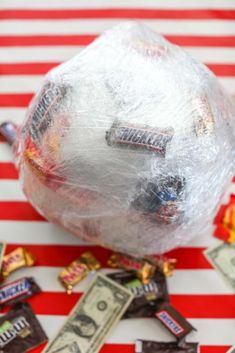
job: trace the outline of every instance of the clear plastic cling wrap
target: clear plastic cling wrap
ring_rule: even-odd
[[[40,91],[36,94],[29,107],[26,120],[21,129],[17,143],[17,161],[25,194],[37,210],[49,220],[60,225],[83,239],[123,252],[138,256],[164,252],[182,244],[205,231],[212,221],[222,193],[234,173],[234,108],[228,96],[224,92],[213,73],[183,50],[141,24],[134,22],[125,22],[106,32],[89,46],[72,59],[49,72]]]

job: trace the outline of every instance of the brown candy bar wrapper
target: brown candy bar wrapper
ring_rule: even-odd
[[[191,331],[196,329],[179,313],[179,312],[168,303],[163,303],[157,310],[155,313],[155,316],[169,331],[172,334],[180,341],[182,341],[186,335],[190,333]]]
[[[28,303],[19,303],[14,306],[12,310],[5,315],[0,318],[0,352],[9,353],[23,353],[28,351],[34,348],[47,341],[47,337],[40,324]]]
[[[124,318],[134,318],[153,317],[158,307],[164,302],[169,300],[167,285],[165,276],[159,271],[155,271],[155,272],[148,284],[144,284],[137,279],[135,271],[126,271],[108,274],[107,276],[118,283],[123,285],[131,290],[135,295],[135,297],[131,303],[123,317]]]
[[[62,270],[59,276],[59,279],[63,286],[65,287],[67,294],[71,294],[72,292],[73,287],[89,274],[89,270],[87,266],[87,265],[78,259],[74,261],[69,265],[69,266]]]
[[[40,292],[41,292],[41,290],[37,283],[35,281],[33,277],[25,277],[4,286],[0,287],[0,306],[1,308],[8,305],[12,305],[18,303],[18,302],[28,298]]]
[[[187,343],[185,342],[183,347],[179,347],[177,343],[178,342],[158,342],[141,340],[137,340],[136,342],[135,349],[135,353],[198,353],[199,351],[199,344],[197,343]]]
[[[149,262],[148,261],[135,259],[129,256],[118,253],[117,254],[113,254],[108,261],[108,265],[111,267],[116,268],[121,268],[127,270],[132,270],[136,271],[137,277],[144,283],[148,283],[155,270],[155,266]]]
[[[100,269],[101,268],[101,264],[95,257],[91,252],[85,252],[80,256],[80,260],[85,263],[90,271],[96,271]]]
[[[119,271],[121,272],[116,272],[108,274],[106,276],[118,283],[122,285],[125,285],[127,283],[137,279],[135,271]]]
[[[3,278],[5,278],[9,276],[9,274],[23,267],[33,266],[35,262],[35,259],[33,255],[26,249],[22,247],[19,247],[7,255],[4,256],[2,266],[2,274]]]

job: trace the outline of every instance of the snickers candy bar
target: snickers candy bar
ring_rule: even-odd
[[[41,289],[32,277],[25,277],[4,286],[0,287],[0,307],[3,307],[7,305],[11,305],[16,303],[24,299],[28,298],[37,293],[41,292]]]
[[[7,141],[10,145],[12,145],[16,139],[17,135],[17,126],[14,124],[10,122],[5,122],[1,124],[0,125],[0,133]]]
[[[163,303],[158,309],[155,313],[154,315],[169,331],[172,334],[180,341],[188,334],[193,330],[195,330],[195,329],[181,314],[168,303]]]
[[[198,353],[199,351],[199,344],[197,343],[184,343],[184,347],[179,347],[177,343],[178,342],[158,342],[141,340],[137,340],[135,346],[135,353]]]
[[[9,353],[23,353],[35,348],[41,344],[47,341],[47,337],[40,324],[28,303],[19,303],[14,306],[12,310],[5,315],[0,318],[0,352]]]
[[[34,265],[35,261],[35,258],[27,249],[20,247],[10,253],[4,256],[2,266],[2,274],[3,278],[4,278],[8,277],[10,273],[21,268],[30,266]]]
[[[167,145],[172,139],[174,134],[174,129],[170,127],[162,129],[158,128],[152,128],[148,126],[132,126],[127,123],[123,122],[114,122],[111,128],[106,134],[106,140],[109,146],[115,146],[120,146],[118,147],[127,146],[126,147],[151,151],[163,157],[165,156]]]

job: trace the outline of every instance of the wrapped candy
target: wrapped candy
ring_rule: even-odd
[[[60,225],[83,239],[138,257],[160,253],[183,244],[206,229],[215,214],[222,192],[233,175],[235,146],[234,129],[234,107],[214,76],[205,66],[195,60],[187,53],[143,25],[135,22],[125,22],[106,32],[83,51],[69,61],[50,71],[45,78],[43,86],[32,101],[15,147],[17,160],[24,191],[30,202],[49,220]]]

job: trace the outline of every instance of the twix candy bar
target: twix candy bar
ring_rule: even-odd
[[[108,265],[111,267],[116,268],[121,268],[127,270],[132,270],[136,271],[136,274],[139,279],[144,283],[148,283],[150,279],[154,273],[156,267],[148,261],[144,260],[135,259],[129,256],[118,253],[116,253],[112,255],[108,261]]]
[[[26,267],[33,266],[35,262],[35,257],[26,249],[22,247],[19,247],[10,253],[4,256],[2,266],[2,274],[3,278],[9,277],[10,273],[11,273],[21,268]]]
[[[89,252],[85,252],[77,259],[72,262],[69,266],[62,270],[60,274],[59,275],[59,279],[63,286],[65,287],[67,294],[71,294],[72,292],[73,287],[86,277],[90,271],[94,271],[100,269],[101,265],[98,261],[93,255],[93,254]]]

